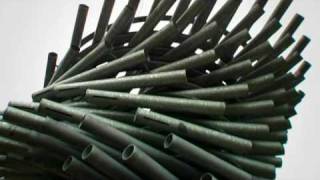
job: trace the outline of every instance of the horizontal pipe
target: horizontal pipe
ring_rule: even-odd
[[[69,175],[70,176],[75,179],[84,180],[90,179],[95,180],[105,180],[110,179],[106,177],[97,172],[89,166],[85,164],[79,160],[72,156],[69,156],[64,162],[62,166],[62,171]]]
[[[138,109],[136,113],[135,120],[138,124],[142,124],[157,130],[162,130],[168,132],[173,132],[181,135],[182,136],[186,136],[197,141],[198,141],[225,148],[229,150],[242,153],[243,152],[247,152],[251,151],[252,143],[248,140],[231,135],[201,126],[178,119],[158,113],[141,109]]]
[[[249,95],[249,89],[248,84],[242,83],[240,84],[228,85],[224,86],[210,87],[206,88],[196,89],[177,91],[169,92],[165,92],[166,95],[182,97],[193,98],[203,99],[210,100],[215,100],[219,101],[223,100],[236,98],[245,97]]]
[[[61,98],[67,98],[84,95],[86,90],[89,89],[118,91],[129,90],[133,88],[155,87],[159,86],[163,86],[173,84],[182,84],[187,82],[187,76],[185,70],[180,70],[178,71],[174,71],[158,73],[150,74],[145,74],[129,76],[118,78],[113,78],[100,80],[88,81],[58,85],[55,86],[53,90],[55,91],[55,96]]]
[[[265,124],[257,124],[242,122],[238,122],[218,121],[208,121],[202,120],[200,121],[195,121],[194,123],[198,124],[207,128],[213,129],[227,133],[233,135],[244,138],[251,139],[255,139],[260,137],[264,137],[269,135],[269,126]]]
[[[230,62],[233,58],[234,54],[236,51],[241,45],[241,44],[245,44],[247,41],[251,39],[248,29],[243,29],[226,40],[222,42],[214,48],[217,54],[223,62]]]
[[[266,74],[271,73],[275,73],[279,71],[286,63],[283,57],[277,57],[277,58],[272,60],[268,62],[267,62],[259,67],[258,67],[253,71],[244,77],[242,78],[244,79],[248,79],[252,78]]]
[[[256,176],[266,178],[271,178],[271,179],[275,178],[276,172],[276,168],[274,165],[261,162],[244,157],[225,152],[221,152],[214,150],[210,152],[225,160],[237,165],[242,169]]]
[[[271,131],[283,130],[291,128],[291,125],[289,120],[283,116],[273,116],[269,117],[255,118],[242,120],[245,122],[252,123],[267,124],[270,128]]]
[[[114,92],[110,91],[86,90],[85,100],[91,103],[98,104],[108,104],[133,107],[145,107],[150,108],[170,111],[177,112],[189,112],[199,114],[215,115],[219,115],[224,114],[225,108],[225,103],[223,102],[213,101],[195,100],[183,98],[163,97],[162,96],[146,95],[138,94],[140,95],[135,95],[127,93]]]
[[[154,33],[146,39],[130,50],[127,54],[130,54],[134,52],[138,51],[142,49],[149,50],[156,47],[160,45],[161,43],[170,41],[176,37],[179,32],[176,25],[172,22],[171,22],[165,26],[159,31],[155,33]]]
[[[218,24],[215,22],[213,22],[200,29],[199,31],[190,36],[177,47],[172,49],[166,53],[160,58],[164,60],[165,61],[170,61],[181,58],[185,57],[195,51],[199,46],[203,44],[211,37],[215,34],[221,31]]]
[[[126,6],[108,31],[106,35],[102,41],[97,45],[96,44],[95,48],[82,58],[73,66],[61,76],[57,79],[57,82],[61,81],[65,79],[80,73],[89,68],[97,62],[104,55],[111,49],[107,48],[109,43],[110,44],[113,40],[114,36],[118,34],[124,24],[127,24],[128,20],[134,12],[131,8]]]
[[[6,122],[0,122],[0,134],[5,137],[34,146],[38,146],[40,145],[46,149],[50,152],[52,152],[65,156],[69,156],[67,155],[73,154],[77,155],[79,153],[76,151],[67,144],[53,137],[31,130],[14,125],[10,124]]]
[[[275,78],[274,74],[270,73],[264,75],[262,75],[255,78],[249,79],[250,80],[245,80],[244,83],[247,83],[249,87],[249,91],[253,94],[254,94],[263,90],[267,87],[274,83]]]
[[[311,64],[307,61],[303,61],[298,67],[298,68],[294,73],[295,76],[298,77],[303,77],[306,72],[311,68]]]
[[[263,114],[268,113],[272,111],[274,106],[274,102],[271,100],[260,100],[262,101],[247,102],[243,102],[232,104],[227,104],[225,114],[234,116],[237,115],[244,115]]]
[[[130,144],[123,150],[122,155],[122,159],[129,167],[142,174],[148,179],[152,179],[156,177],[157,179],[170,180],[177,180],[178,178],[166,169],[144,152],[141,150],[136,146],[132,144]]]
[[[244,29],[246,29],[250,30],[252,26],[264,13],[263,6],[259,4],[254,4],[250,9],[248,13],[246,14],[244,18],[240,20],[236,26],[229,32],[223,40],[223,41],[227,40],[230,37]]]
[[[282,159],[279,157],[271,156],[255,155],[248,155],[250,156],[246,156],[248,157],[252,159],[253,159],[263,162],[275,165],[277,167],[281,167],[282,165]]]
[[[139,180],[142,179],[135,174],[129,169],[120,163],[115,160],[107,154],[105,153],[97,147],[93,145],[88,145],[83,151],[81,156],[83,161],[84,161],[96,169],[100,171],[104,175],[113,179],[134,180]]]
[[[280,21],[280,20],[287,10],[293,1],[294,0],[281,0],[273,11],[268,20],[267,19],[267,23],[273,20],[274,19],[276,19]]]
[[[252,152],[251,150],[250,154],[257,155],[283,155],[284,153],[284,147],[281,142],[265,141],[259,141],[255,140],[257,141],[253,141]]]
[[[10,101],[8,104],[8,106],[14,107],[19,109],[23,109],[22,110],[34,113],[38,112],[39,107],[39,103],[33,102],[26,102],[14,101]]]
[[[117,73],[137,66],[143,64],[147,62],[149,57],[148,56],[144,50],[143,50],[136,52],[129,55],[114,60],[110,62],[103,63],[91,69],[78,74],[71,77],[60,82],[59,84],[63,84],[82,81],[86,81],[98,79],[111,77],[116,75]]]
[[[264,56],[273,52],[274,50],[273,48],[268,41],[265,42],[260,44],[240,56],[237,55],[231,62],[231,63],[235,62],[242,61],[249,59],[256,60],[254,59],[258,59]]]
[[[198,166],[202,167],[229,179],[238,179],[249,180],[253,178],[252,175],[233,165],[221,159],[214,155],[209,153],[202,149],[173,134],[169,134],[166,139],[164,143],[164,148],[174,152],[180,156],[194,163]]]
[[[299,38],[299,39],[295,45],[291,50],[288,56],[296,52],[298,52],[298,54],[302,54],[303,51],[307,46],[310,42],[311,41],[310,38],[304,35],[303,36]]]

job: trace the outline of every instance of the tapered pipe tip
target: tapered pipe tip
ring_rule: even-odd
[[[83,151],[81,155],[81,157],[83,160],[87,159],[90,155],[94,148],[94,146],[92,145],[88,145]]]
[[[134,154],[136,152],[136,148],[135,145],[131,144],[129,145],[123,150],[122,154],[122,158],[123,160],[127,160],[131,158]]]
[[[74,162],[74,158],[71,156],[69,156],[64,162],[62,166],[62,169],[64,172],[68,170],[70,167],[72,163],[73,160]]]

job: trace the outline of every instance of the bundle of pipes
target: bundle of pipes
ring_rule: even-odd
[[[43,89],[33,94],[33,103],[10,102],[1,115],[0,128],[0,175],[8,179],[189,179],[235,179],[239,180],[260,179],[274,179],[276,175],[276,168],[281,167],[288,131],[291,127],[289,119],[296,114],[295,107],[305,95],[302,91],[294,89],[305,79],[305,74],[311,65],[300,56],[310,40],[306,35],[299,39],[285,58],[282,53],[294,43],[293,35],[303,20],[302,15],[296,14],[273,45],[268,41],[281,27],[280,20],[293,0],[281,0],[257,35],[250,37],[249,30],[264,13],[265,0],[256,0],[247,13],[233,29],[226,30],[242,1],[238,0],[227,0],[224,5],[211,16],[216,0],[154,0],[149,15],[145,17],[134,17],[140,0],[130,0],[112,24],[109,21],[115,0],[105,0],[95,33],[82,37],[88,9],[87,5],[80,5],[69,49],[56,69],[57,54],[53,52],[49,53]],[[138,31],[130,31],[131,24],[140,22],[144,23]],[[168,22],[158,32],[154,29],[160,22]],[[167,11],[177,2],[174,14],[168,16]],[[186,30],[187,26],[191,26],[190,31]]]

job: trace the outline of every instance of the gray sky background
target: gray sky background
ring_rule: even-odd
[[[1,56],[0,63],[0,108],[3,109],[10,100],[21,101],[31,101],[31,93],[42,88],[46,64],[47,53],[51,51],[57,52],[61,60],[69,45],[78,6],[82,2],[90,7],[85,29],[85,35],[91,32],[95,29],[103,0],[0,0],[0,21],[1,25],[0,32],[0,50]],[[307,80],[300,85],[298,89],[302,89],[306,94],[303,103],[297,107],[298,115],[291,119],[293,128],[289,131],[289,140],[286,146],[286,153],[284,157],[283,167],[277,171],[277,175],[278,179],[290,180],[301,179],[313,180],[318,179],[319,161],[320,143],[319,139],[320,135],[319,127],[320,123],[318,119],[320,117],[319,80],[319,67],[320,27],[319,22],[320,12],[320,1],[316,0],[295,0],[281,22],[285,26],[295,13],[302,14],[305,18],[303,24],[293,36],[297,40],[304,34],[310,37],[312,41],[303,53],[304,59],[312,63],[313,67],[308,73],[306,77]],[[269,0],[265,9],[266,13],[254,26],[250,32],[253,37],[259,31],[262,24],[267,19],[278,0]],[[252,0],[244,0],[231,24],[228,29],[232,28],[245,14],[254,1]],[[138,15],[146,15],[150,8],[152,0],[142,0],[138,10]],[[111,19],[113,21],[128,0],[117,0],[114,9]],[[226,1],[218,0],[214,12]],[[280,33],[276,33],[272,39],[275,40]]]

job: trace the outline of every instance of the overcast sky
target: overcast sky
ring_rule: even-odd
[[[31,101],[31,93],[42,88],[46,63],[47,53],[51,51],[57,52],[61,60],[69,45],[78,6],[81,3],[87,4],[90,8],[85,29],[85,34],[92,32],[95,28],[102,4],[102,0],[1,0],[0,13],[0,48],[1,56],[0,63],[0,108],[3,109],[10,100],[21,101]],[[277,171],[277,175],[278,179],[305,179],[312,180],[318,178],[320,144],[319,145],[320,129],[319,130],[320,120],[316,119],[320,117],[319,80],[319,73],[320,37],[319,19],[320,15],[320,1],[316,0],[295,0],[281,22],[285,26],[295,13],[302,14],[305,18],[303,24],[293,36],[297,40],[304,34],[310,37],[312,41],[303,53],[304,59],[312,63],[313,67],[308,73],[305,81],[298,87],[306,93],[303,103],[297,107],[298,114],[292,120],[293,129],[289,131],[289,140],[286,146],[286,152],[284,159],[283,167]],[[265,8],[266,12],[264,16],[257,22],[250,32],[253,37],[256,34],[263,22],[267,19],[278,0],[270,0]],[[253,2],[253,0],[244,0],[231,24],[228,29],[232,28],[237,21],[243,17]],[[145,15],[149,10],[152,1],[148,0],[142,0],[138,10],[138,15]],[[127,1],[117,0],[114,9],[111,19],[112,22]],[[218,0],[214,12],[223,4],[224,0]],[[274,35],[273,41],[279,33]]]

